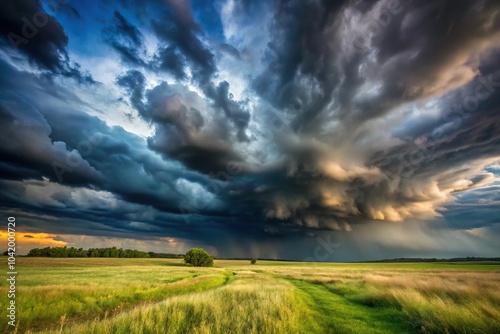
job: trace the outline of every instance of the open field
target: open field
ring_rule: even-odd
[[[216,260],[214,268],[197,268],[185,266],[179,259],[29,258],[17,258],[17,333],[303,333],[500,333],[500,264],[406,263],[331,264],[261,261],[251,266],[248,261],[230,260]],[[6,306],[7,286],[3,282],[0,289],[2,311]],[[2,331],[9,331],[4,310]],[[6,258],[1,258],[5,268]]]

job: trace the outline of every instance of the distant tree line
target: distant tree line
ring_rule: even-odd
[[[118,248],[114,247],[108,248],[90,248],[86,250],[82,248],[66,247],[57,247],[35,248],[30,250],[27,256],[34,257],[83,257],[128,258],[149,258],[150,254],[146,252],[135,250]]]
[[[149,256],[149,257],[154,258],[183,258],[184,256],[184,254],[163,253],[148,252]]]

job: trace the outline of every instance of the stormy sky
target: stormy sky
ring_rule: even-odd
[[[18,245],[24,251],[44,245],[86,247],[115,246],[162,252],[184,252],[192,246],[200,246],[219,256],[277,258],[316,261],[346,261],[406,257],[499,256],[500,231],[500,2],[493,0],[389,0],[371,1],[297,0],[281,1],[217,0],[83,1],[61,0],[20,0],[0,2],[0,210],[7,226],[7,216],[17,217]]]

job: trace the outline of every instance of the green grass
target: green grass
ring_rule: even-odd
[[[92,259],[36,259],[22,258],[18,261],[17,294],[16,301],[18,305],[20,321],[20,329],[40,329],[54,323],[58,323],[63,316],[69,321],[83,320],[117,313],[138,304],[159,301],[171,296],[214,288],[227,282],[229,272],[220,269],[212,270],[205,268],[197,268],[170,266],[164,262],[154,261],[125,261],[128,259],[100,259],[91,267]]]
[[[398,320],[403,316],[414,331],[429,333],[500,333],[500,272],[488,270],[481,271],[471,270],[461,265],[460,270],[424,269],[397,267],[376,270],[371,264],[368,268],[354,267],[348,270],[332,270],[328,268],[317,268],[313,272],[296,267],[271,269],[275,275],[316,284],[332,293],[328,300],[336,299],[339,305],[341,301],[336,297],[341,297],[345,305],[357,306],[360,310],[364,306],[364,312],[368,318],[371,309],[381,312],[391,311],[399,312]],[[355,312],[351,312],[349,319],[355,319]],[[356,328],[353,321],[351,329]]]
[[[320,325],[322,333],[371,333],[375,334],[392,333],[410,333],[414,332],[411,327],[405,314],[401,311],[397,309],[389,307],[381,307],[375,308],[371,307],[351,301],[339,295],[332,293],[325,285],[299,280],[291,280],[293,284],[307,295],[308,303],[311,308],[315,311],[315,319]]]
[[[244,260],[216,260],[214,268],[195,268],[184,265],[180,259],[56,259],[18,257],[17,262],[18,275],[17,288],[17,315],[19,323],[16,333],[289,333],[500,333],[500,266],[496,264],[454,263],[312,263],[260,261],[255,266]],[[6,284],[0,285],[0,295],[6,296]],[[6,298],[2,297],[0,306],[4,309]],[[10,331],[4,322],[4,333]]]
[[[44,333],[125,333],[256,333],[296,333],[300,332],[301,311],[305,310],[292,285],[288,282],[263,275],[238,273],[231,283],[217,289],[183,296],[174,297],[159,303],[145,307],[139,307],[119,315],[111,319],[98,319],[64,327],[62,331],[55,329]]]

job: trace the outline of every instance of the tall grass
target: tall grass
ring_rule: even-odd
[[[382,280],[375,275],[367,276],[365,282],[369,285],[375,286],[386,291],[381,297],[391,301],[391,303],[402,308],[416,327],[431,333],[491,333],[500,332],[500,275],[489,273],[438,273],[431,275],[414,274],[410,275],[394,275]]]
[[[64,316],[67,323],[115,314],[139,304],[146,304],[162,300],[170,296],[209,289],[222,285],[227,279],[227,272],[221,269],[211,270],[204,268],[197,268],[170,266],[156,262],[123,262],[122,259],[110,259],[105,266],[99,265],[107,262],[98,261],[99,266],[88,266],[90,259],[71,259],[67,266],[61,266],[58,259],[40,259],[40,265],[34,265],[33,259],[20,258],[16,301],[18,306],[19,332],[29,329],[35,330],[53,326]],[[0,293],[6,297],[5,287],[1,286]],[[124,266],[117,266],[116,263],[124,263]],[[67,258],[60,261],[67,262]],[[139,267],[139,263],[145,263]]]
[[[196,268],[185,266],[177,259],[68,259],[18,258],[17,310],[19,322],[18,333],[219,333],[465,333],[500,333],[500,267],[496,265],[460,264],[321,264],[259,261],[257,265],[250,265],[248,261],[216,261],[214,268]],[[0,294],[6,296],[6,285],[1,285]]]
[[[308,313],[303,303],[298,297],[292,285],[285,281],[274,279],[266,275],[246,274],[240,273],[232,284],[214,290],[183,296],[177,296],[160,303],[149,306],[136,308],[111,319],[98,319],[70,326],[64,327],[61,333],[124,333],[201,333],[205,334],[222,333],[295,333],[301,332],[301,317]],[[42,333],[59,333],[58,329]]]
[[[500,333],[500,273],[495,271],[479,272],[472,272],[461,270],[446,271],[426,270],[396,270],[392,271],[382,270],[369,271],[361,270],[345,271],[331,268],[316,270],[313,275],[309,271],[298,268],[292,271],[286,268],[273,269],[274,274],[303,280],[323,285],[335,294],[343,297],[348,301],[375,308],[381,310],[388,307],[402,311],[406,316],[409,323],[417,332],[434,333]]]

